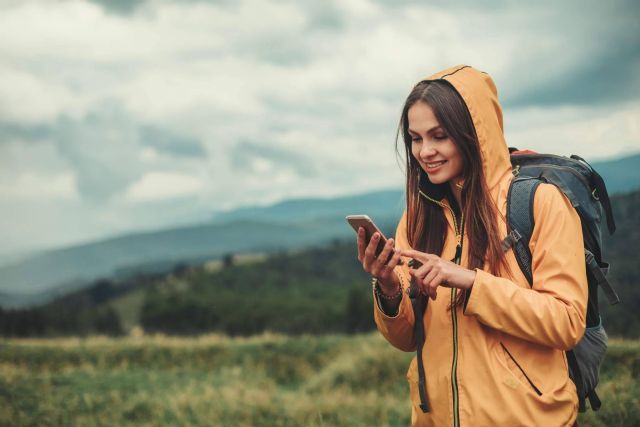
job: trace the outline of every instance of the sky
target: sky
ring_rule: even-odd
[[[640,152],[640,1],[429,1],[421,2],[381,0],[315,1],[216,0],[166,1],[0,1],[0,256],[3,260],[34,250],[64,246],[131,232],[208,221],[214,212],[243,206],[268,204],[295,197],[329,197],[404,186],[403,170],[394,146],[401,105],[416,81],[452,65],[467,64],[489,73],[495,80],[503,107],[507,142],[513,146],[564,155],[576,153],[592,161]]]

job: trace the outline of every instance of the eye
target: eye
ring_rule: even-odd
[[[411,139],[412,142],[416,143],[420,141],[422,139],[419,137],[413,136]]]
[[[434,136],[434,139],[439,140],[437,141],[446,140],[448,137],[448,135],[444,134],[439,134]]]

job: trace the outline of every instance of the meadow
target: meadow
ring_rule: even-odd
[[[5,339],[0,342],[0,426],[111,426],[118,425],[159,426],[405,426],[410,425],[410,408],[405,373],[412,354],[397,351],[374,332],[355,335],[290,336],[273,334],[233,338],[221,335],[206,335],[195,337],[142,336],[39,339]],[[640,341],[613,339],[603,367],[599,393],[603,403],[602,410],[579,415],[580,426],[640,426]]]

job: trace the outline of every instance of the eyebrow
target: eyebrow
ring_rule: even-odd
[[[428,130],[427,133],[430,133],[443,127],[440,125],[438,125]],[[413,133],[414,134],[419,135],[419,133],[409,128],[408,131],[409,133]]]

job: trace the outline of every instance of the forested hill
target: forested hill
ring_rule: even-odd
[[[403,192],[400,188],[363,194],[326,198],[288,200],[270,206],[241,208],[213,215],[210,222],[168,229],[133,233],[94,242],[42,252],[0,266],[0,307],[22,307],[48,302],[55,297],[83,287],[101,277],[120,277],[136,272],[168,272],[176,265],[183,262],[194,264],[230,253],[300,249],[306,247],[323,245],[335,238],[349,238],[352,232],[344,221],[345,215],[365,213],[372,217],[378,224],[396,222],[404,206]],[[593,163],[594,168],[603,176],[610,194],[640,189],[640,153],[623,158]]]
[[[216,331],[237,335],[255,334],[266,330],[290,333],[317,333],[365,331],[373,327],[369,279],[356,259],[354,238],[317,248],[250,257],[242,256],[229,256],[220,261],[209,262],[195,267],[184,265],[175,269],[171,274],[142,275],[121,281],[101,279],[88,289],[76,292],[43,307],[27,310],[0,311],[0,324],[4,335],[70,335],[96,333],[123,334],[140,325],[146,330],[177,334],[191,334]],[[609,308],[604,297],[600,298],[603,320],[609,335],[640,338],[640,261],[637,250],[640,245],[640,191],[614,196],[612,200],[618,230],[613,237],[605,236],[604,258],[611,263],[610,279],[623,302]],[[388,228],[383,232],[391,234],[392,230]]]
[[[606,299],[601,292],[600,303],[602,316],[608,331],[618,335],[640,337],[640,287],[640,190],[629,193],[615,196],[611,198],[617,229],[613,236],[609,236],[604,226],[603,231],[604,250],[603,258],[612,264],[608,278],[620,296],[621,303],[614,306],[609,306]]]

